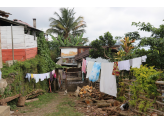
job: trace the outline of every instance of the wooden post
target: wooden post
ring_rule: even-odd
[[[13,63],[14,65],[14,52],[13,39],[13,35],[12,24],[11,25],[11,33],[12,45],[12,51]]]
[[[131,99],[130,96],[130,84],[129,87],[129,101]],[[129,83],[131,84],[130,80]]]
[[[66,74],[65,85],[65,91],[67,88],[67,67],[66,69]]]
[[[1,30],[0,32],[0,73],[1,71],[2,66],[3,68],[2,57],[1,44]],[[0,81],[2,78],[2,72],[0,75]]]
[[[54,81],[53,79],[54,89],[54,93],[56,90],[56,77]]]

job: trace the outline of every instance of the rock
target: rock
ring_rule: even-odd
[[[3,94],[5,90],[5,89],[7,86],[7,81],[5,79],[1,79],[0,82],[0,94]]]
[[[0,106],[0,116],[10,116],[10,106]]]
[[[10,114],[13,114],[14,112],[15,111],[10,111]]]
[[[0,94],[2,94],[2,96],[5,90],[5,88],[0,88]]]

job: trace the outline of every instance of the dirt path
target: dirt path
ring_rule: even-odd
[[[16,111],[12,114],[10,115],[15,116],[44,116],[49,113],[51,113],[55,111],[57,111],[56,107],[61,101],[62,103],[63,96],[64,98],[63,92],[58,92],[58,96],[54,99],[53,99],[48,103],[44,105],[41,106],[41,108],[34,108],[30,106],[18,107],[18,111]]]
[[[98,108],[95,103],[89,106],[87,106],[85,102],[81,102],[83,101],[83,99],[79,99],[73,96],[70,96],[73,94],[69,93],[66,95],[64,95],[64,92],[59,92],[57,93],[51,93],[51,97],[54,98],[47,103],[42,103],[41,107],[38,102],[35,103],[35,107],[34,105],[26,105],[23,107],[18,107],[17,110],[19,111],[15,111],[11,116],[120,116],[120,114],[113,111],[102,110],[102,108]],[[134,113],[129,110],[127,111],[122,111],[118,108],[119,111],[122,112],[122,115],[129,116],[135,116],[138,115]],[[118,106],[113,106],[111,107],[115,108]],[[40,99],[40,103],[42,102]],[[38,105],[38,108],[34,108],[37,107]],[[49,96],[48,99],[50,99]],[[45,96],[47,97],[46,94]],[[107,108],[109,108],[108,106]]]

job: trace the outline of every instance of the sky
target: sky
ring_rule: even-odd
[[[10,15],[8,19],[12,19],[10,20],[16,19],[21,20],[33,26],[33,18],[36,18],[36,27],[41,30],[46,31],[49,27],[50,22],[49,19],[51,17],[58,18],[54,15],[54,11],[60,14],[60,10],[58,10],[62,7],[67,7],[71,9],[74,8],[75,13],[76,11],[75,18],[76,18],[80,16],[83,16],[86,23],[87,27],[85,28],[86,32],[83,37],[88,38],[90,42],[96,39],[101,35],[104,35],[104,33],[109,31],[112,35],[113,37],[118,36],[124,36],[125,33],[135,31],[139,31],[141,37],[149,37],[151,33],[146,32],[137,30],[139,28],[135,26],[131,26],[132,22],[143,22],[147,23],[148,22],[157,27],[162,24],[164,23],[163,21],[164,17],[162,16],[164,12],[164,7],[148,7],[150,6],[142,7],[139,6],[137,7],[111,6],[102,6],[102,5],[98,3],[99,7],[97,6],[93,6],[89,7],[86,5],[78,7],[74,6],[71,3],[71,6],[61,6],[59,3],[59,6],[52,7],[52,5],[51,4],[48,8],[46,4],[42,3],[43,6],[33,7],[30,6],[26,7],[22,7],[18,5],[18,7],[14,6],[10,6],[0,7],[0,11],[1,10],[11,13],[13,15]]]

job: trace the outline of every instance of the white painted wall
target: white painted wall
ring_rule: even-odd
[[[73,56],[77,55],[77,48],[63,48],[65,49],[61,49],[61,56]],[[72,52],[76,53],[73,55],[70,53]]]
[[[22,49],[33,48],[37,47],[37,36],[34,41],[34,36],[30,35],[24,34],[24,27],[22,26],[13,26],[13,37],[14,49]],[[11,32],[11,26],[0,26],[1,38],[1,48],[4,49],[12,49],[12,45]]]

